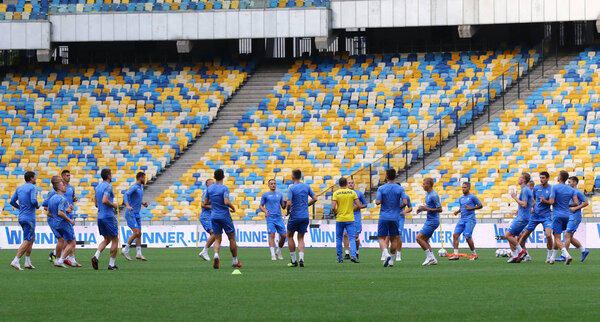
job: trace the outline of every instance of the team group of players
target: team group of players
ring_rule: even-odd
[[[511,196],[518,204],[517,214],[505,236],[510,244],[513,255],[509,263],[532,260],[525,248],[525,242],[538,225],[542,224],[546,234],[548,251],[546,262],[564,261],[569,265],[572,260],[567,248],[572,244],[582,252],[581,262],[590,252],[573,236],[582,220],[581,209],[589,205],[583,193],[577,189],[578,178],[561,171],[554,186],[548,185],[549,173],[540,172],[540,185],[534,186],[527,172],[519,177],[520,193],[513,192]],[[304,237],[309,225],[309,207],[318,201],[310,186],[300,181],[302,177],[301,170],[292,170],[293,184],[289,187],[287,200],[277,190],[276,180],[272,179],[268,181],[269,191],[262,196],[259,209],[265,213],[272,260],[283,259],[281,251],[287,239],[291,259],[288,267],[304,267]],[[229,188],[223,184],[224,172],[219,169],[214,172],[214,179],[207,180],[201,204],[202,210],[199,220],[209,236],[199,256],[210,262],[209,247],[214,249],[213,268],[220,268],[219,254],[223,232],[228,236],[233,268],[240,268],[234,225],[230,212],[235,212],[235,207],[229,198]],[[82,267],[75,258],[74,205],[77,201],[69,170],[51,178],[52,188],[42,205],[46,211],[48,223],[57,240],[56,249],[48,255],[56,267]],[[381,207],[377,235],[382,253],[383,267],[392,267],[395,261],[401,261],[402,235],[405,217],[413,210],[411,202],[403,187],[395,183],[396,171],[390,168],[386,172],[386,183],[378,189],[375,203]],[[361,211],[367,204],[364,194],[356,190],[353,179],[340,178],[338,190],[332,195],[332,211],[336,218],[336,250],[338,264],[348,259],[359,264],[360,235],[362,230]],[[102,169],[101,174],[102,182],[95,187],[95,203],[98,209],[97,221],[99,232],[104,238],[91,260],[93,268],[97,270],[101,252],[111,243],[108,270],[117,270],[116,261],[118,246],[118,207],[111,184],[112,176],[110,169]],[[18,188],[9,203],[19,210],[19,223],[22,227],[24,240],[11,264],[16,270],[22,270],[19,259],[25,254],[25,268],[34,269],[30,256],[35,236],[35,212],[38,208],[35,172],[26,172],[25,184]],[[470,182],[462,183],[463,195],[458,200],[460,208],[453,215],[462,215],[453,232],[454,253],[449,256],[450,261],[459,259],[459,236],[463,234],[471,251],[470,260],[478,259],[472,236],[476,223],[475,210],[482,209],[482,204],[476,196],[470,193]],[[424,177],[422,187],[426,193],[425,204],[418,207],[416,213],[426,212],[426,221],[415,239],[427,255],[422,266],[438,264],[428,241],[440,224],[439,214],[443,210],[438,194],[433,190],[434,180]],[[131,260],[129,253],[132,242],[136,242],[137,259],[147,261],[141,251],[141,207],[148,205],[143,199],[144,172],[136,174],[136,181],[124,195],[126,210],[125,216],[132,233],[122,251],[125,258]],[[289,216],[287,227],[284,223],[282,209]],[[275,243],[276,233],[280,240]],[[559,249],[562,255],[556,258]],[[565,242],[561,240],[565,231]]]

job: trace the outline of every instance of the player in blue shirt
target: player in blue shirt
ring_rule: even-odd
[[[131,260],[129,253],[130,247],[135,239],[136,244],[136,259],[147,261],[147,259],[143,256],[141,248],[141,217],[140,215],[141,207],[147,207],[148,203],[143,201],[144,189],[144,185],[146,181],[146,176],[144,172],[138,172],[136,175],[136,182],[127,191],[123,196],[123,199],[126,207],[125,216],[127,224],[132,231],[132,235],[130,236],[122,250],[122,254],[127,260]]]
[[[577,186],[579,182],[578,178],[575,176],[571,176],[568,181],[568,185],[574,189],[578,200],[580,200],[578,204],[574,203],[570,204],[570,209],[572,212],[571,216],[570,216],[565,235],[565,248],[569,249],[570,244],[572,244],[581,251],[582,255],[580,261],[583,262],[589,254],[589,250],[584,247],[579,240],[574,237],[575,232],[577,231],[578,227],[582,220],[582,216],[581,209],[588,206],[589,202],[581,190],[577,189]],[[563,261],[566,260],[563,256],[560,257]],[[558,257],[555,261],[559,261]]]
[[[75,245],[73,242],[75,238],[73,227],[75,223],[68,215],[68,211],[72,211],[72,207],[64,195],[67,190],[67,185],[62,178],[58,176],[53,176],[51,181],[55,194],[48,200],[48,213],[52,216],[54,223],[54,228],[64,241],[64,247],[53,266],[65,268],[65,261],[69,258],[70,262],[70,266],[77,267],[82,267],[77,262],[72,255]]]
[[[572,259],[565,246],[562,241],[562,234],[568,226],[569,220],[571,216],[577,209],[572,210],[570,206],[572,203],[579,205],[580,202],[574,189],[566,184],[569,177],[568,171],[561,170],[557,179],[559,183],[553,186],[550,197],[549,202],[553,207],[553,222],[552,227],[554,238],[554,245],[552,255],[548,262],[550,264],[554,264],[558,250],[560,248],[562,256],[566,259],[566,264],[569,265]]]
[[[48,207],[49,201],[54,195],[56,193],[54,189],[49,191],[42,204],[42,206],[46,212],[47,216],[47,221],[48,225],[55,236],[57,242],[54,250],[49,253],[49,262],[54,263],[55,267],[58,263],[57,258],[58,260],[64,247],[64,240],[60,234],[56,229],[54,225],[55,220],[51,213],[48,211]]]
[[[403,187],[395,183],[396,173],[395,169],[390,168],[386,170],[386,179],[387,183],[378,188],[375,204],[381,205],[378,223],[378,237],[380,248],[386,257],[383,263],[384,267],[392,267],[395,259],[398,246],[399,227],[398,226],[403,207],[407,204],[406,195]],[[390,247],[389,253],[387,247],[386,237],[389,237]]]
[[[19,210],[18,221],[22,228],[23,232],[23,242],[20,246],[15,257],[11,263],[12,267],[20,271],[23,270],[20,265],[20,259],[24,253],[26,255],[24,267],[28,269],[35,269],[31,262],[30,256],[35,238],[35,224],[36,222],[35,213],[39,206],[37,201],[36,180],[36,174],[31,171],[27,171],[24,176],[25,181],[26,183],[17,188],[10,201],[10,204],[15,208]]]
[[[530,219],[523,233],[519,239],[521,248],[525,249],[526,240],[539,224],[541,224],[545,232],[547,241],[547,255],[546,262],[548,262],[551,256],[553,243],[552,232],[552,219],[551,204],[547,201],[550,197],[552,186],[548,184],[549,178],[550,176],[548,172],[544,171],[539,173],[540,180],[540,184],[533,187],[532,192],[533,194],[534,204]],[[523,261],[528,261],[528,254]]]
[[[290,251],[291,261],[287,267],[297,267],[299,262],[300,266],[304,268],[304,248],[305,250],[304,236],[307,231],[309,223],[309,207],[317,201],[316,197],[310,186],[300,181],[302,177],[302,172],[298,169],[292,170],[292,179],[293,183],[288,189],[287,214],[289,217],[287,227],[287,235],[289,251]],[[297,232],[298,238],[299,261],[296,258],[296,245],[294,237]],[[312,200],[308,201],[309,197]]]
[[[459,236],[463,234],[472,253],[469,260],[475,260],[478,258],[472,237],[473,231],[476,224],[475,210],[481,209],[483,206],[479,199],[474,195],[470,193],[471,183],[465,181],[462,185],[462,189],[463,195],[458,200],[460,207],[454,214],[455,216],[461,213],[461,217],[455,228],[453,235],[453,246],[454,250],[453,255],[449,257],[449,260],[459,260]]]
[[[434,180],[431,178],[424,178],[422,185],[427,194],[425,200],[425,205],[422,205],[417,208],[417,214],[423,211],[427,211],[427,218],[422,229],[417,235],[416,240],[417,242],[425,252],[426,258],[422,265],[422,266],[433,265],[437,265],[437,261],[431,250],[429,240],[433,233],[440,225],[439,215],[442,211],[441,203],[438,194],[433,190]]]
[[[110,244],[111,244],[108,270],[118,270],[118,267],[115,265],[118,248],[118,226],[114,211],[119,207],[114,201],[113,203],[114,197],[113,188],[111,184],[112,178],[111,169],[105,168],[101,170],[101,177],[103,181],[95,187],[95,204],[98,210],[97,221],[99,232],[104,238],[104,239],[98,246],[96,253],[91,259],[93,268],[96,270],[98,269],[98,262],[101,252]]]
[[[269,244],[271,255],[271,260],[283,259],[281,252],[281,248],[284,246],[286,238],[286,231],[285,224],[282,217],[282,209],[285,209],[286,203],[282,194],[276,191],[277,185],[275,178],[268,181],[268,186],[270,191],[263,194],[261,200],[259,208],[266,215],[267,231],[269,235]],[[276,232],[280,236],[277,248],[275,250],[275,236]]]
[[[530,221],[531,211],[533,204],[533,194],[528,186],[530,179],[529,173],[523,172],[519,178],[518,182],[521,188],[520,194],[517,196],[516,192],[511,192],[511,197],[517,202],[518,206],[517,216],[513,221],[509,229],[506,231],[505,236],[509,243],[512,251],[512,256],[508,261],[508,263],[520,263],[528,253],[521,246],[517,238]]]
[[[403,245],[401,236],[402,236],[404,230],[404,226],[406,215],[410,214],[413,210],[413,208],[410,197],[406,194],[405,193],[406,200],[406,204],[407,205],[403,206],[401,214],[399,218],[398,224],[399,228],[398,247],[396,254],[396,261],[401,261],[401,253],[402,247]]]
[[[242,267],[242,263],[238,261],[237,255],[238,251],[235,236],[235,228],[230,214],[230,210],[235,213],[236,210],[229,198],[229,188],[223,184],[224,176],[223,170],[219,169],[214,171],[214,178],[216,183],[208,187],[203,202],[211,204],[211,223],[214,235],[215,235],[214,250],[213,268],[217,270],[220,266],[219,252],[222,239],[222,235],[224,230],[229,240],[230,250],[233,258],[232,267],[237,268]]]
[[[64,196],[67,201],[69,206],[67,210],[67,215],[69,218],[74,220],[76,216],[74,211],[75,203],[78,199],[75,195],[75,188],[70,183],[71,175],[69,170],[63,170],[61,173],[61,177],[66,187],[66,192],[65,190]],[[76,240],[75,238],[69,242],[72,244],[70,255],[69,253],[65,254],[66,260],[63,262],[66,264],[73,267],[81,267],[81,265],[75,260]]]
[[[213,244],[215,240],[215,235],[214,237],[211,221],[211,207],[210,202],[205,203],[206,190],[214,183],[214,179],[208,179],[205,183],[207,189],[203,192],[201,204],[201,208],[202,208],[199,220],[204,229],[209,235],[206,242],[204,247],[199,255],[203,260],[208,261],[210,260],[208,250]]]
[[[354,211],[356,237],[355,235],[356,243],[356,258],[359,259],[360,235],[362,231],[361,210],[367,207],[367,203],[364,194],[359,190],[355,188],[355,183],[353,177],[348,180],[348,188],[355,191],[359,199],[360,205],[359,209]],[[343,240],[345,252],[344,260],[350,260],[350,252],[349,241],[348,237],[347,232],[344,232],[344,240]]]

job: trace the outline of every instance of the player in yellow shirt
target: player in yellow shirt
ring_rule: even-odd
[[[356,193],[354,190],[348,189],[347,184],[347,179],[343,177],[339,179],[339,189],[333,194],[332,203],[332,210],[336,217],[336,247],[338,263],[343,263],[343,248],[342,243],[345,230],[350,239],[351,261],[355,263],[359,263],[359,261],[356,257],[356,243],[355,238],[356,236],[354,220],[354,212],[356,209],[360,209],[360,202]]]

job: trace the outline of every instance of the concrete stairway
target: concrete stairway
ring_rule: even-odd
[[[169,188],[174,182],[179,180],[183,174],[197,162],[221,137],[225,135],[248,110],[251,106],[257,106],[281,79],[288,70],[290,65],[280,63],[267,64],[259,66],[243,85],[219,111],[216,118],[198,138],[185,150],[180,157],[176,159],[164,170],[157,176],[156,180],[148,184],[145,190],[144,197],[145,201],[151,201],[156,199],[164,190]]]

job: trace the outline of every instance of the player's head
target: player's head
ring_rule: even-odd
[[[348,184],[348,182],[346,178],[345,177],[341,177],[338,182],[340,188],[346,188]]]
[[[395,169],[391,168],[386,170],[386,180],[389,181],[394,181],[396,178],[396,173]]]
[[[462,191],[464,195],[468,195],[470,191],[471,185],[471,183],[467,181],[468,182],[463,182],[462,185]]]
[[[208,179],[208,181],[207,179],[205,183],[206,187],[212,186],[210,185],[214,184],[214,180],[212,179]]]
[[[547,171],[543,171],[539,173],[540,182],[542,185],[546,185],[548,182],[550,176],[548,172]]]
[[[529,183],[530,179],[530,174],[526,172],[523,172],[519,178],[519,185],[527,185]]]
[[[428,177],[427,177],[423,179],[422,186],[424,190],[428,192],[432,190],[434,184],[434,180],[432,178]]]
[[[66,191],[66,187],[65,183],[61,177],[59,176],[53,176],[51,179],[51,183],[55,191],[58,192],[64,193]]]
[[[579,180],[578,177],[574,176],[571,176],[568,180],[568,185],[572,187],[572,188],[576,188],[578,184]]]
[[[302,174],[301,170],[297,169],[294,169],[292,172],[292,179],[297,181],[301,180],[302,176]]]
[[[146,180],[146,176],[144,172],[138,172],[136,175],[136,182],[139,184],[144,184]]]
[[[26,183],[36,184],[36,176],[35,172],[31,171],[27,171],[24,175],[24,179]]]
[[[563,170],[562,169],[559,173],[558,177],[558,181],[562,183],[566,183],[569,177],[569,173],[567,171]]]
[[[353,190],[354,188],[355,190],[355,183],[353,178],[352,177],[348,179],[348,188]]]
[[[61,172],[61,176],[62,178],[67,184],[70,183],[71,177],[70,171],[66,169]]]
[[[224,171],[222,169],[218,169],[214,171],[214,178],[218,183],[218,181],[222,181],[224,178]]]
[[[528,187],[531,189],[533,189],[535,185],[535,181],[534,180],[530,180],[528,183]]]
[[[101,170],[101,177],[104,181],[111,182],[112,178],[112,174],[110,169],[109,168],[105,168]]]
[[[274,192],[276,190],[277,184],[275,179],[270,179],[268,182],[268,186],[270,190],[270,191]]]

